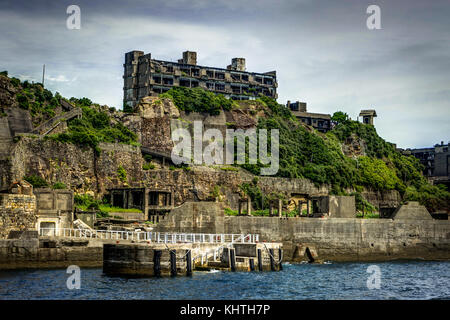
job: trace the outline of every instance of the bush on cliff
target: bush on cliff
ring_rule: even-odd
[[[41,177],[36,175],[30,175],[28,176],[24,176],[23,179],[30,183],[34,188],[39,188],[48,187],[49,185],[47,181]]]
[[[189,112],[205,112],[214,115],[218,115],[222,109],[227,110],[232,109],[233,101],[225,98],[222,94],[217,95],[211,92],[198,87],[196,88],[174,87],[158,97],[163,98],[170,98],[174,102],[175,106],[181,110]]]
[[[132,144],[137,144],[137,136],[127,128],[120,122],[113,123],[108,114],[84,105],[90,102],[90,100],[85,100],[84,97],[78,105],[82,109],[83,114],[81,119],[73,119],[68,122],[68,131],[64,133],[49,136],[49,138],[62,142],[75,144],[81,146],[90,147],[94,149],[98,155],[100,151],[98,145],[101,142]],[[73,100],[73,98],[70,100],[77,103],[78,100]]]

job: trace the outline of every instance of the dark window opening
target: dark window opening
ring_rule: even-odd
[[[154,76],[153,79],[155,83],[160,84],[161,84],[161,77]]]
[[[180,86],[189,87],[190,87],[190,82],[189,80],[185,80],[181,79],[180,82]]]
[[[192,76],[198,77],[200,74],[200,70],[198,69],[192,69]]]
[[[123,208],[124,206],[124,199],[123,194],[119,193],[121,194],[113,194],[113,205],[114,207],[118,207]]]
[[[173,79],[169,78],[164,78],[163,80],[165,85],[173,85]]]

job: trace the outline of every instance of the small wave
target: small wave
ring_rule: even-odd
[[[216,273],[220,272],[220,270],[212,269],[207,273]]]

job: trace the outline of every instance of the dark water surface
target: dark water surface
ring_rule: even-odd
[[[294,299],[450,299],[450,262],[403,261],[403,262],[357,263],[299,264],[284,264],[282,272],[235,272],[195,272],[192,277],[130,279],[104,276],[101,268],[81,268],[81,289],[68,290],[66,283],[69,276],[65,269],[51,270],[40,270],[0,271],[0,299],[152,299],[227,299],[231,300],[248,299],[279,299],[283,300]],[[367,289],[367,280],[372,274],[367,272],[367,268],[375,263],[381,270],[381,282],[380,289]]]

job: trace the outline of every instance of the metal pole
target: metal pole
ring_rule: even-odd
[[[44,86],[45,72],[45,63],[43,66],[42,82],[42,86]]]

